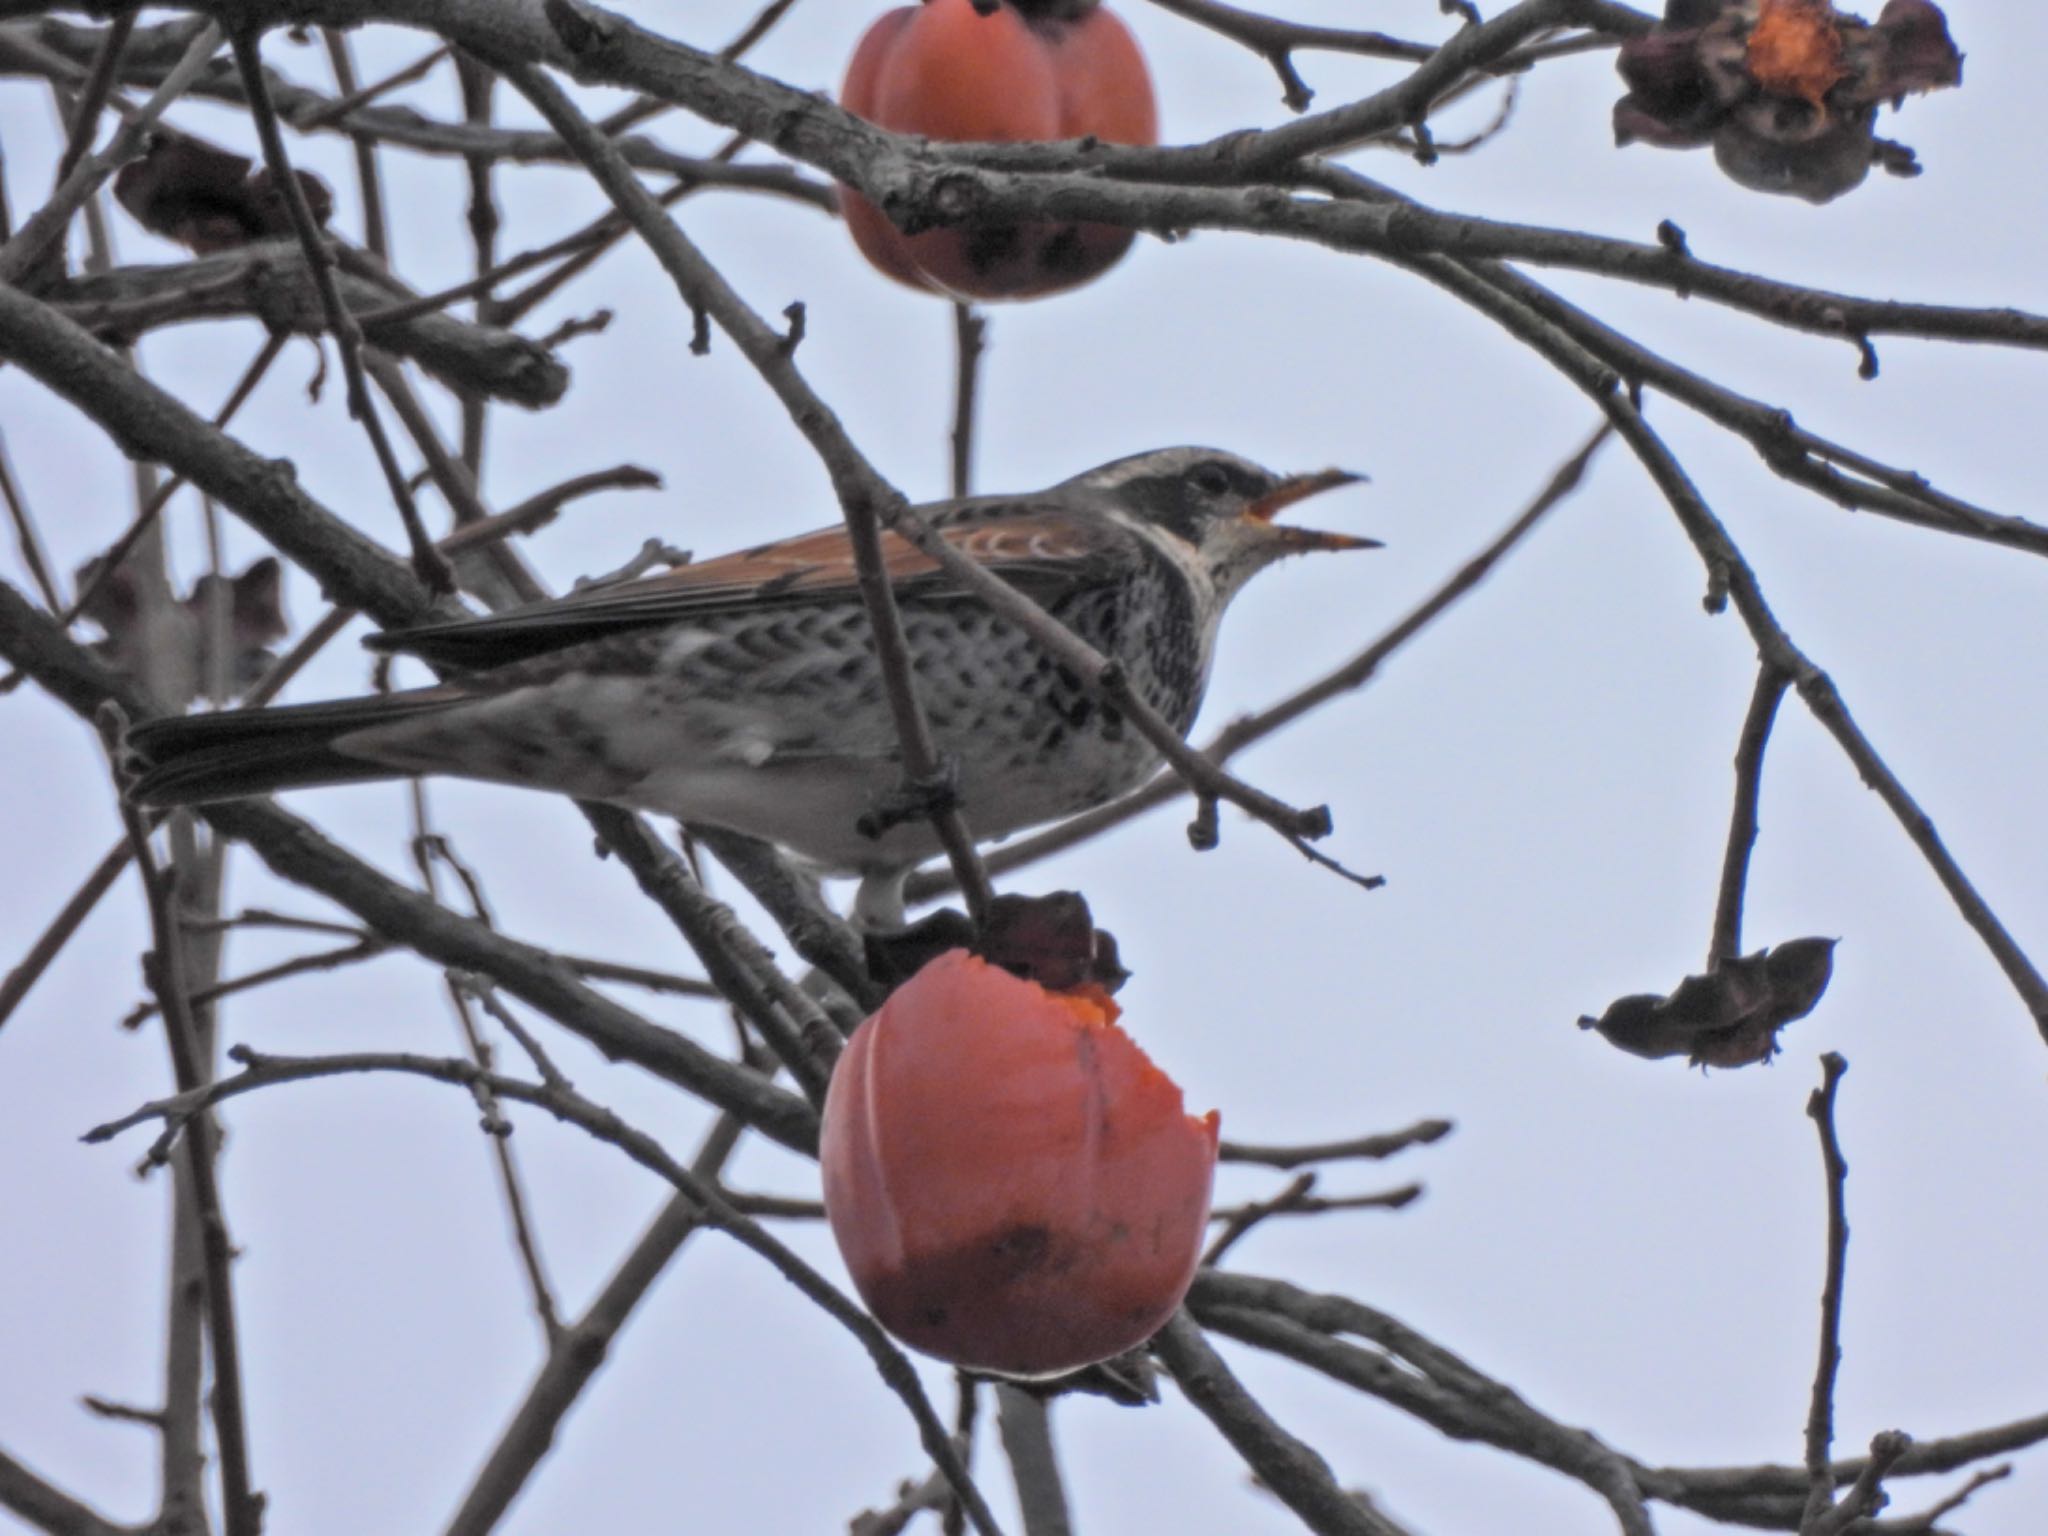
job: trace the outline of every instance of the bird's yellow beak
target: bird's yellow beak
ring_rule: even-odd
[[[1381,547],[1380,541],[1351,535],[1275,524],[1274,520],[1283,509],[1326,490],[1363,481],[1366,477],[1356,473],[1332,468],[1313,473],[1288,477],[1266,495],[1249,506],[1244,514],[1249,520],[1268,528],[1294,551],[1367,549]]]

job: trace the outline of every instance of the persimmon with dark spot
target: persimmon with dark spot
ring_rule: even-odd
[[[1117,1025],[1118,1006],[1096,985],[1051,992],[961,949],[932,960],[855,1031],[835,1070],[824,1110],[820,1148],[825,1205],[833,1234],[863,1301],[893,1334],[921,1352],[970,1368],[1025,1378],[1064,1374],[1135,1348],[1166,1322],[1183,1298],[1200,1259],[1217,1151],[1218,1115],[1187,1115],[1181,1091]]]
[[[1054,141],[1085,137],[1116,144],[1153,145],[1159,140],[1150,74],[1134,39],[1119,18],[1090,0],[1002,0],[983,15],[971,0],[926,0],[883,14],[863,36],[849,67],[840,98],[847,111],[891,131],[955,142]],[[1131,230],[1089,222],[981,222],[903,233],[866,197],[842,187],[841,210],[858,247],[881,272],[913,287],[969,299],[1025,299],[1073,288],[1107,271],[1133,243]]]

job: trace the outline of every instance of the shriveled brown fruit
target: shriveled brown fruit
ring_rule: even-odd
[[[1807,937],[1723,961],[1703,975],[1689,975],[1669,995],[1641,994],[1618,998],[1600,1017],[1582,1016],[1579,1027],[1594,1030],[1623,1051],[1653,1060],[1682,1055],[1697,1066],[1734,1067],[1767,1061],[1779,1050],[1776,1037],[1782,1028],[1813,1010],[1831,978],[1834,939]]]
[[[866,935],[865,946],[869,974],[881,985],[893,988],[907,981],[933,959],[950,949],[965,949],[1020,978],[1060,992],[1091,984],[1113,995],[1130,976],[1119,960],[1115,937],[1095,927],[1086,899],[1076,892],[1064,891],[1038,896],[1003,894],[992,899],[985,924],[978,930],[964,913],[945,908],[904,929]]]
[[[1961,82],[1961,62],[1942,11],[1929,0],[1890,0],[1875,23],[1838,11],[1825,0],[1674,0],[1657,30],[1623,43],[1616,64],[1630,90],[1613,109],[1617,145],[1641,142],[1668,148],[1711,147],[1724,174],[1745,187],[1824,203],[1862,183],[1874,164],[1899,176],[1919,174],[1912,150],[1875,134],[1878,105]]]
[[[248,158],[179,131],[157,129],[144,156],[124,167],[115,179],[115,193],[122,206],[146,228],[204,255],[294,233],[288,210],[269,169],[256,169]],[[333,209],[332,193],[319,178],[303,170],[294,172],[317,224],[324,226]]]

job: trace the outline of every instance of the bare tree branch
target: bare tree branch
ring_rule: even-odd
[[[1736,779],[1731,821],[1707,962],[1709,970],[1741,953],[1742,915],[1750,857],[1758,832],[1757,810],[1764,756],[1777,708],[1790,679],[1767,665],[1760,668],[1752,700],[1739,737],[1735,757]]]
[[[215,1172],[220,1134],[210,1115],[199,1109],[185,1126],[183,1170],[192,1192],[204,1272],[204,1303],[212,1368],[210,1397],[220,1465],[222,1510],[226,1536],[259,1536],[263,1497],[252,1488],[238,1328],[231,1275],[234,1254]],[[164,1023],[176,1084],[181,1095],[205,1094],[211,1083],[210,1067],[191,1008],[185,971],[187,950],[178,926],[171,890],[150,849],[148,831],[138,810],[123,804],[123,818],[148,905],[153,947],[147,971]],[[100,717],[109,750],[118,758],[123,719],[115,706]]]
[[[1154,1339],[1152,1346],[1185,1395],[1213,1423],[1259,1477],[1312,1530],[1327,1536],[1403,1536],[1403,1530],[1338,1483],[1324,1459],[1310,1446],[1283,1429],[1244,1388],[1204,1336],[1202,1329],[1184,1308]]]
[[[394,939],[439,964],[481,973],[614,1059],[629,1060],[739,1116],[771,1138],[802,1152],[815,1148],[816,1122],[810,1105],[741,1068],[736,1068],[679,1034],[655,1025],[583,984],[558,956],[493,932],[384,877],[303,822],[261,802],[234,802],[206,808],[202,815],[221,833],[246,843],[280,876],[325,895],[356,915],[370,931]],[[105,672],[10,587],[0,583],[0,653],[73,710],[88,716],[111,697],[134,719],[148,716],[148,707],[131,686]]]
[[[122,1526],[105,1519],[87,1505],[55,1487],[0,1448],[0,1506],[48,1536],[142,1536],[142,1528]]]
[[[726,1233],[760,1257],[856,1338],[867,1351],[886,1385],[903,1401],[917,1423],[924,1446],[966,1504],[978,1531],[997,1536],[999,1529],[922,1390],[914,1369],[877,1323],[759,1224],[731,1208],[710,1185],[670,1157],[658,1142],[558,1080],[532,1084],[478,1068],[473,1062],[400,1053],[365,1053],[319,1057],[280,1057],[237,1047],[228,1052],[243,1071],[154,1103],[87,1132],[87,1142],[101,1142],[150,1119],[166,1122],[152,1158],[220,1102],[250,1091],[308,1079],[367,1073],[399,1073],[467,1087],[481,1079],[497,1097],[531,1104],[611,1145],[674,1186],[694,1203],[701,1221]]]
[[[1847,1070],[1847,1061],[1834,1052],[1822,1056],[1823,1085],[1810,1096],[1807,1113],[1817,1124],[1827,1179],[1827,1258],[1822,1296],[1818,1354],[1805,1433],[1806,1465],[1811,1484],[1801,1528],[1803,1536],[1817,1534],[1834,1503],[1835,1485],[1830,1458],[1833,1433],[1834,1389],[1841,1358],[1840,1329],[1848,1234],[1845,1204],[1847,1165],[1841,1151],[1834,1124],[1835,1103],[1841,1077]],[[1905,1448],[1901,1446],[1888,1460],[1895,1461]]]
[[[103,336],[130,338],[159,327],[209,319],[254,317],[274,331],[313,336],[326,325],[302,250],[289,242],[265,242],[176,264],[121,267],[102,275],[74,277],[51,287],[45,296],[75,322]],[[569,370],[547,350],[509,331],[427,311],[410,317],[398,313],[408,291],[395,282],[344,270],[335,274],[336,291],[345,307],[360,317],[366,337],[378,347],[415,361],[445,383],[532,408],[555,404],[567,389]]]

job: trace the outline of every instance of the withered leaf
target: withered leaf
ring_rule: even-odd
[[[126,562],[96,586],[83,614],[106,633],[94,650],[111,666],[151,688],[162,708],[181,711],[210,688],[215,677],[215,635],[224,635],[225,651],[219,671],[230,697],[238,696],[256,683],[275,657],[268,647],[289,631],[282,605],[282,567],[274,557],[262,557],[236,577],[202,576],[184,599],[167,592],[157,603],[146,602],[143,584]],[[77,573],[81,588],[94,586],[99,562],[95,559]],[[213,612],[215,601],[224,601],[223,623],[217,630]]]
[[[146,228],[204,255],[257,241],[285,236],[293,232],[289,211],[268,168],[256,169],[248,158],[176,130],[157,129],[144,156],[122,168],[115,181],[116,199]],[[306,171],[294,171],[317,224],[324,226],[332,211],[333,197],[324,182]]]
[[[1874,135],[1879,104],[1961,82],[1961,56],[1950,39],[1944,14],[1931,0],[1889,0],[1875,24],[1837,9],[1827,0],[1672,0],[1658,29],[1623,43],[1616,63],[1629,91],[1614,107],[1615,141],[1678,148],[1711,146],[1724,173],[1743,186],[1824,203],[1863,182],[1873,165],[1902,176],[1919,173],[1912,151]]]
[[[868,971],[879,983],[891,987],[901,984],[942,952],[962,947],[1018,976],[1057,991],[1092,984],[1114,994],[1130,976],[1120,963],[1114,937],[1094,926],[1086,900],[1076,892],[1056,892],[1042,896],[998,895],[991,903],[986,929],[979,932],[964,913],[946,908],[904,929],[865,936]]]
[[[1619,998],[1599,1017],[1581,1016],[1579,1027],[1594,1030],[1622,1050],[1651,1059],[1683,1055],[1695,1066],[1736,1067],[1769,1060],[1778,1051],[1777,1032],[1810,1012],[1822,996],[1831,975],[1834,939],[1807,937],[1723,961],[1704,974],[1687,976],[1669,995],[1641,994]]]

